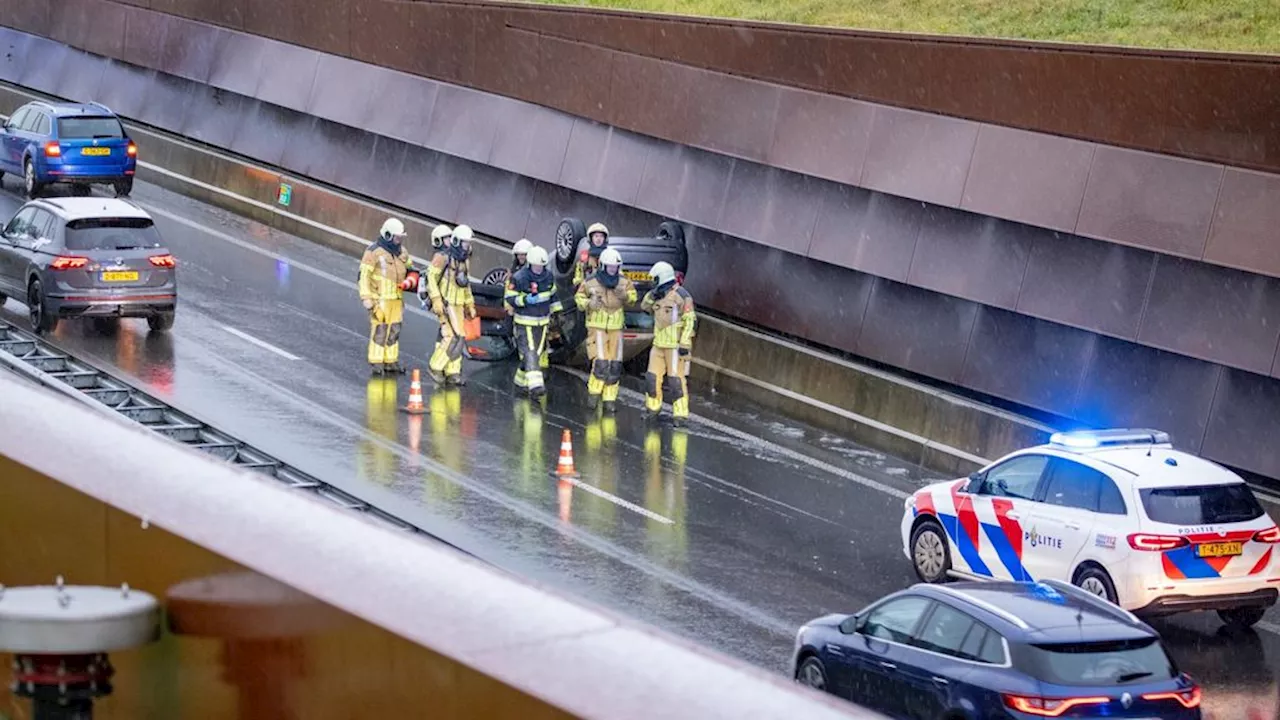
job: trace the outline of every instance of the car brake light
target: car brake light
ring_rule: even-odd
[[[1185,546],[1190,544],[1187,538],[1181,536],[1161,535],[1137,533],[1127,536],[1128,542],[1133,549],[1144,551],[1166,551]]]
[[[44,149],[46,156],[53,157],[57,157],[61,156],[61,149],[59,143],[55,142],[49,142],[45,144]]]
[[[1273,526],[1273,527],[1259,531],[1253,535],[1253,540],[1262,543],[1280,543],[1280,527]]]
[[[1003,699],[1006,706],[1019,712],[1044,717],[1057,717],[1075,707],[1086,705],[1105,704],[1111,702],[1109,697],[1048,698],[1003,694]]]
[[[59,256],[53,260],[50,267],[55,270],[62,270],[80,268],[88,265],[88,258],[75,256]]]
[[[131,157],[136,157],[138,150],[137,145],[132,141],[130,141],[127,146],[127,155]]]
[[[176,267],[176,259],[170,254],[164,254],[162,255],[150,256],[148,259],[151,264],[158,267],[171,268]]]
[[[1188,690],[1177,692],[1152,693],[1142,695],[1143,699],[1151,701],[1175,700],[1185,708],[1190,709],[1200,707],[1202,698],[1201,690],[1198,685]]]

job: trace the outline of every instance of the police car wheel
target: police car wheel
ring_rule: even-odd
[[[911,544],[913,563],[916,574],[921,581],[928,583],[943,583],[948,577],[948,572],[952,567],[944,532],[940,525],[932,521],[925,521],[912,532]]]
[[[1217,611],[1220,618],[1225,624],[1234,629],[1250,628],[1263,619],[1266,609],[1262,607],[1240,607]]]
[[[1074,584],[1089,593],[1102,598],[1114,604],[1118,604],[1118,596],[1113,583],[1106,571],[1095,566],[1085,566],[1078,570],[1075,577]]]

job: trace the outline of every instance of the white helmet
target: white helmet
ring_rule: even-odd
[[[405,225],[399,219],[393,218],[388,218],[383,224],[380,231],[381,237],[385,238],[398,237],[402,237],[406,235]]]
[[[600,264],[604,266],[620,266],[622,263],[622,259],[620,253],[616,250],[612,248],[607,248],[600,254]]]
[[[467,225],[463,224],[455,227],[452,233],[454,239],[459,242],[471,242],[473,235],[473,230]]]
[[[675,272],[673,267],[668,263],[664,261],[660,261],[652,266],[649,273],[656,285],[662,285],[675,280]]]
[[[447,240],[453,233],[452,229],[448,226],[444,224],[437,224],[431,233],[432,247],[438,248],[444,245]]]
[[[527,261],[530,266],[539,266],[546,267],[549,263],[549,256],[547,251],[543,247],[535,246],[528,250]]]
[[[530,240],[521,238],[512,248],[512,254],[517,255],[528,254],[530,250],[534,247]]]
[[[593,223],[588,229],[587,234],[588,237],[598,232],[604,234],[607,240],[609,233],[609,229],[602,223]]]

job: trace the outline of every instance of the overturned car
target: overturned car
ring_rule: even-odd
[[[667,261],[676,270],[678,281],[682,282],[689,266],[683,225],[672,220],[660,224],[652,237],[609,236],[608,246],[618,251],[623,259],[622,273],[635,283],[638,299],[636,304],[626,308],[623,335],[623,361],[630,361],[647,351],[652,341],[652,317],[640,309],[639,301],[652,287],[648,270],[658,261]],[[550,359],[555,364],[586,365],[587,357],[584,343],[587,335],[583,314],[574,303],[573,277],[578,256],[588,243],[586,225],[579,218],[564,218],[556,229],[552,266],[564,311],[553,317],[548,340]],[[515,354],[511,318],[505,311],[503,301],[509,266],[490,268],[472,288],[481,327],[481,340],[468,343],[468,355],[477,360],[503,360]]]

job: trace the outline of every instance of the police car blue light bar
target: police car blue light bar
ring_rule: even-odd
[[[1166,432],[1150,429],[1109,429],[1107,430],[1086,430],[1054,433],[1049,440],[1050,444],[1071,449],[1094,449],[1104,447],[1143,445],[1171,445],[1170,437]]]

